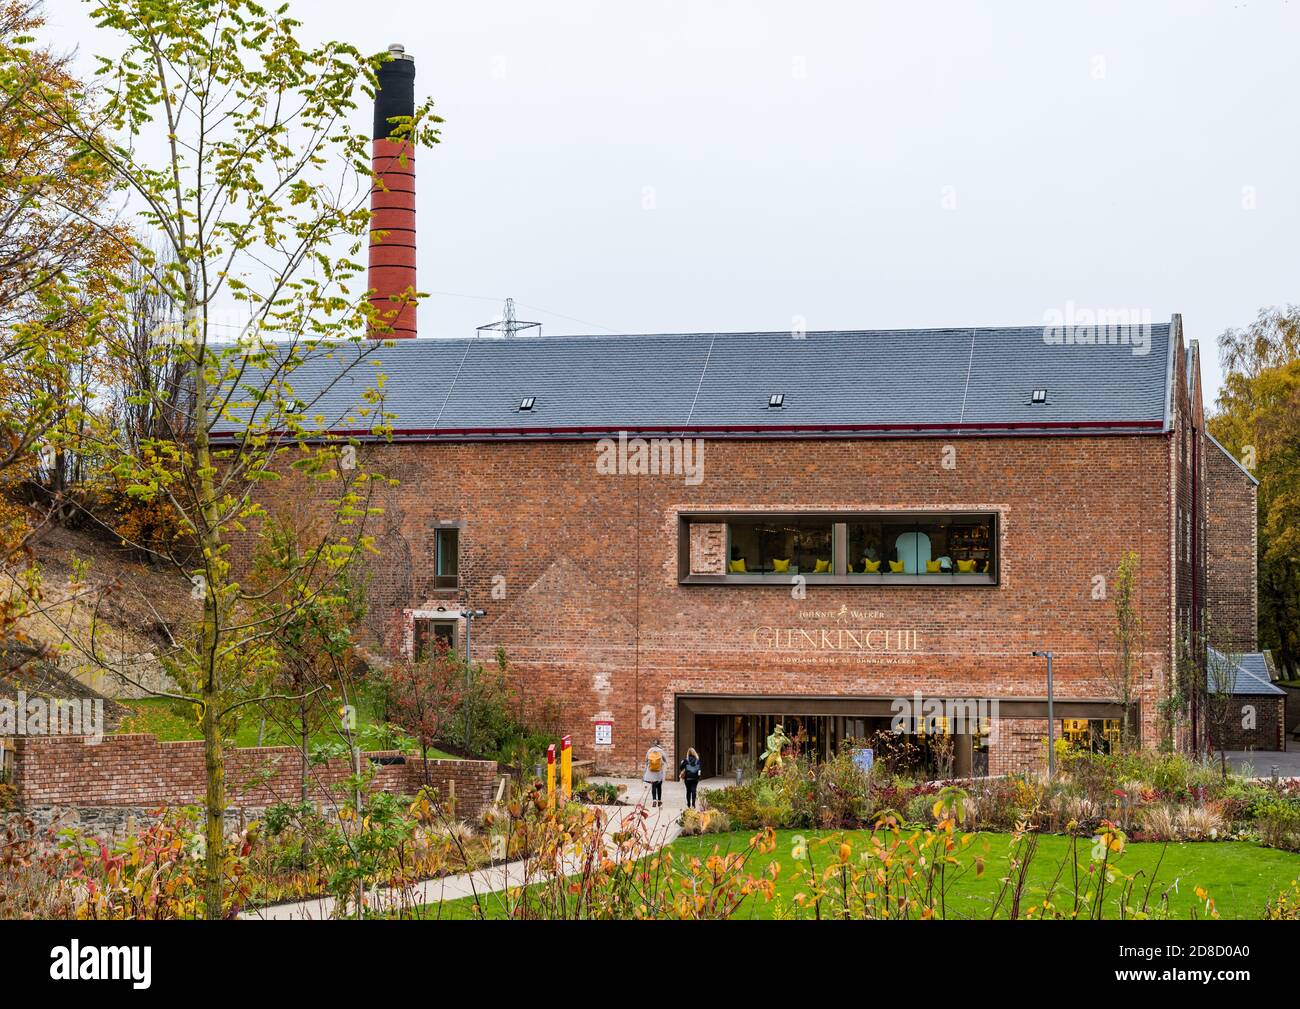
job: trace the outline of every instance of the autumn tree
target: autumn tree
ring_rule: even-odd
[[[58,122],[32,111],[53,101],[77,113],[90,135],[99,135],[93,106],[63,59],[33,38],[42,24],[36,4],[0,1],[0,566],[11,571],[34,530],[66,506],[62,496],[81,461],[74,442],[84,428],[93,396],[105,304],[112,294],[112,277],[127,259],[112,206],[115,180],[82,141],[63,130]],[[7,615],[16,616],[33,588],[20,579],[5,603]]]
[[[436,642],[416,657],[404,657],[393,664],[387,673],[389,714],[393,722],[417,740],[420,746],[426,786],[431,784],[428,763],[429,751],[445,740],[452,738],[463,724],[463,707],[467,678],[467,662],[459,653],[442,642]]]
[[[267,701],[262,679],[278,633],[306,607],[325,596],[372,544],[367,530],[372,482],[352,444],[333,436],[337,429],[387,435],[377,354],[382,344],[364,337],[384,325],[368,303],[360,254],[368,239],[371,174],[367,137],[352,127],[359,95],[372,93],[380,61],[340,42],[304,46],[286,6],[267,10],[251,0],[94,0],[91,13],[113,55],[100,57],[82,102],[46,91],[5,93],[17,114],[51,123],[71,148],[83,151],[128,198],[139,231],[157,236],[162,249],[128,236],[130,265],[118,290],[123,299],[143,293],[165,300],[181,323],[170,351],[180,353],[179,382],[140,389],[137,396],[164,424],[162,431],[129,437],[109,423],[87,433],[82,443],[142,502],[164,501],[174,512],[192,552],[136,543],[186,573],[203,613],[173,664],[178,690],[167,695],[194,705],[203,739],[206,785],[205,912],[211,918],[222,916],[226,856],[222,824],[227,805],[224,737],[240,714]],[[231,543],[260,529],[277,494],[322,515],[319,538],[286,560],[278,581],[251,590],[240,582]],[[428,104],[395,127],[415,146],[437,140]],[[299,392],[294,377],[315,366],[336,375],[316,396]],[[180,412],[189,434],[181,438],[166,419]],[[329,400],[326,394],[344,380],[352,392]],[[89,657],[112,669],[91,638]],[[187,390],[188,405],[174,397],[176,384]]]
[[[108,350],[102,367],[106,426],[133,457],[144,458],[160,455],[157,446],[166,445],[170,455],[175,444],[187,444],[193,436],[193,384],[189,379],[181,312],[168,293],[151,285],[144,265],[134,260],[128,265],[121,302],[109,321],[103,339]],[[169,501],[160,496],[147,501],[131,495],[129,479],[97,466],[81,486],[77,500],[87,521],[110,530],[124,542],[142,545],[144,559],[152,559],[170,548],[174,551],[186,548],[178,516]]]
[[[1261,646],[1273,649],[1288,678],[1300,676],[1300,306],[1264,309],[1248,327],[1227,330],[1219,339],[1224,378],[1209,427],[1215,438],[1258,478],[1259,636]]]
[[[267,521],[261,534],[261,545],[251,571],[250,588],[255,601],[249,609],[254,616],[267,613],[276,629],[269,642],[274,651],[266,682],[254,685],[254,691],[264,698],[256,708],[300,748],[300,802],[310,802],[311,740],[316,730],[336,728],[342,741],[351,748],[356,727],[356,685],[351,674],[359,662],[354,654],[352,629],[365,617],[365,603],[358,572],[349,570],[332,577],[327,571],[317,571],[304,559],[302,543],[319,543],[321,535],[310,523],[286,517]],[[322,579],[322,589],[285,580],[285,571],[296,572],[298,580]]]

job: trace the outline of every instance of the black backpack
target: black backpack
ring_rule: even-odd
[[[686,778],[691,779],[698,779],[701,775],[701,766],[699,761],[693,757],[688,757],[686,761],[684,770]]]

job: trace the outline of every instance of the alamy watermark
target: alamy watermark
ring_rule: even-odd
[[[0,736],[45,736],[62,735],[85,736],[93,743],[101,742],[105,732],[103,699],[30,697],[21,689],[15,698],[0,698]]]
[[[699,438],[655,438],[628,437],[627,431],[620,431],[617,438],[602,438],[596,443],[597,451],[596,470],[601,475],[664,475],[683,476],[685,485],[696,486],[702,483],[704,476],[704,440]]]
[[[1044,312],[1043,342],[1051,346],[1128,346],[1134,356],[1145,356],[1151,351],[1152,312],[1148,309],[1112,308],[1093,309],[1076,307],[1074,301],[1067,301],[1064,309],[1050,308]]]
[[[57,945],[50,950],[49,978],[56,981],[104,980],[130,982],[134,990],[143,990],[151,987],[152,969],[152,946],[134,946],[84,945],[74,938],[67,946]]]
[[[932,734],[945,731],[952,735],[977,734],[995,725],[998,717],[999,704],[997,699],[924,697],[920,691],[915,691],[911,697],[895,697],[891,703],[891,731],[896,734],[921,732]]]

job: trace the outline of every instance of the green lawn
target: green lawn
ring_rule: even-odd
[[[1129,843],[1115,864],[1126,874],[1143,870],[1147,880],[1164,852],[1152,898],[1177,883],[1177,890],[1168,895],[1171,917],[1187,918],[1194,905],[1203,918],[1204,910],[1194,891],[1199,886],[1207,890],[1222,918],[1261,918],[1266,903],[1300,874],[1300,855],[1236,841],[1171,844]],[[1010,835],[991,833],[976,835],[962,861],[970,862],[976,854],[984,856],[986,867],[981,879],[971,870],[952,884],[948,892],[948,918],[987,918],[1006,872]],[[807,885],[794,877],[792,851],[797,835],[810,840],[840,832],[778,830],[775,854],[753,856],[747,870],[757,875],[775,858],[782,865],[774,902],[758,901],[743,906],[739,917],[769,918]],[[1030,870],[1029,893],[1022,902],[1022,908],[1039,901],[1063,861],[1068,858],[1070,838],[1043,834]],[[746,831],[678,839],[671,847],[678,856],[744,850],[753,832]],[[424,907],[422,917],[452,919],[475,917],[472,900],[464,899]],[[834,858],[835,845],[813,846],[813,856],[819,866]],[[866,831],[845,832],[856,853],[865,849]],[[488,894],[482,904],[490,917],[500,916],[499,902]],[[1089,842],[1080,838],[1079,850],[1086,866]],[[1114,905],[1108,900],[1107,917],[1114,917]],[[1066,895],[1058,890],[1054,901],[1061,903]]]
[[[125,717],[117,730],[122,733],[151,733],[161,741],[201,740],[202,735],[191,706],[165,698],[144,698],[120,701],[134,713]],[[251,714],[240,721],[233,740],[237,747],[254,747],[258,745],[259,717]],[[268,719],[265,725],[261,746],[297,745],[299,741],[286,735],[278,726]],[[312,734],[310,743],[341,742],[344,738],[335,730],[323,729]],[[358,730],[378,721],[374,713],[362,707],[357,714]],[[429,752],[430,759],[455,759],[453,755],[434,749]]]

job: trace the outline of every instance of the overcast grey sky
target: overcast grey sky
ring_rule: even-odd
[[[506,294],[550,333],[783,330],[802,317],[809,329],[1041,324],[1046,311],[1067,307],[1148,309],[1157,323],[1177,311],[1206,350],[1207,399],[1219,384],[1215,339],[1225,327],[1246,324],[1262,306],[1300,300],[1300,135],[1295,121],[1300,102],[1300,4],[1276,0],[1205,2],[731,2],[666,0],[639,4],[577,0],[460,2],[296,0],[292,7],[312,38],[340,37],[373,51],[400,40],[417,60],[417,95],[432,95],[445,119],[442,144],[419,163],[419,282],[432,296],[420,309],[421,336],[462,336],[495,317]],[[63,48],[104,51],[79,0],[47,0],[47,14]]]

